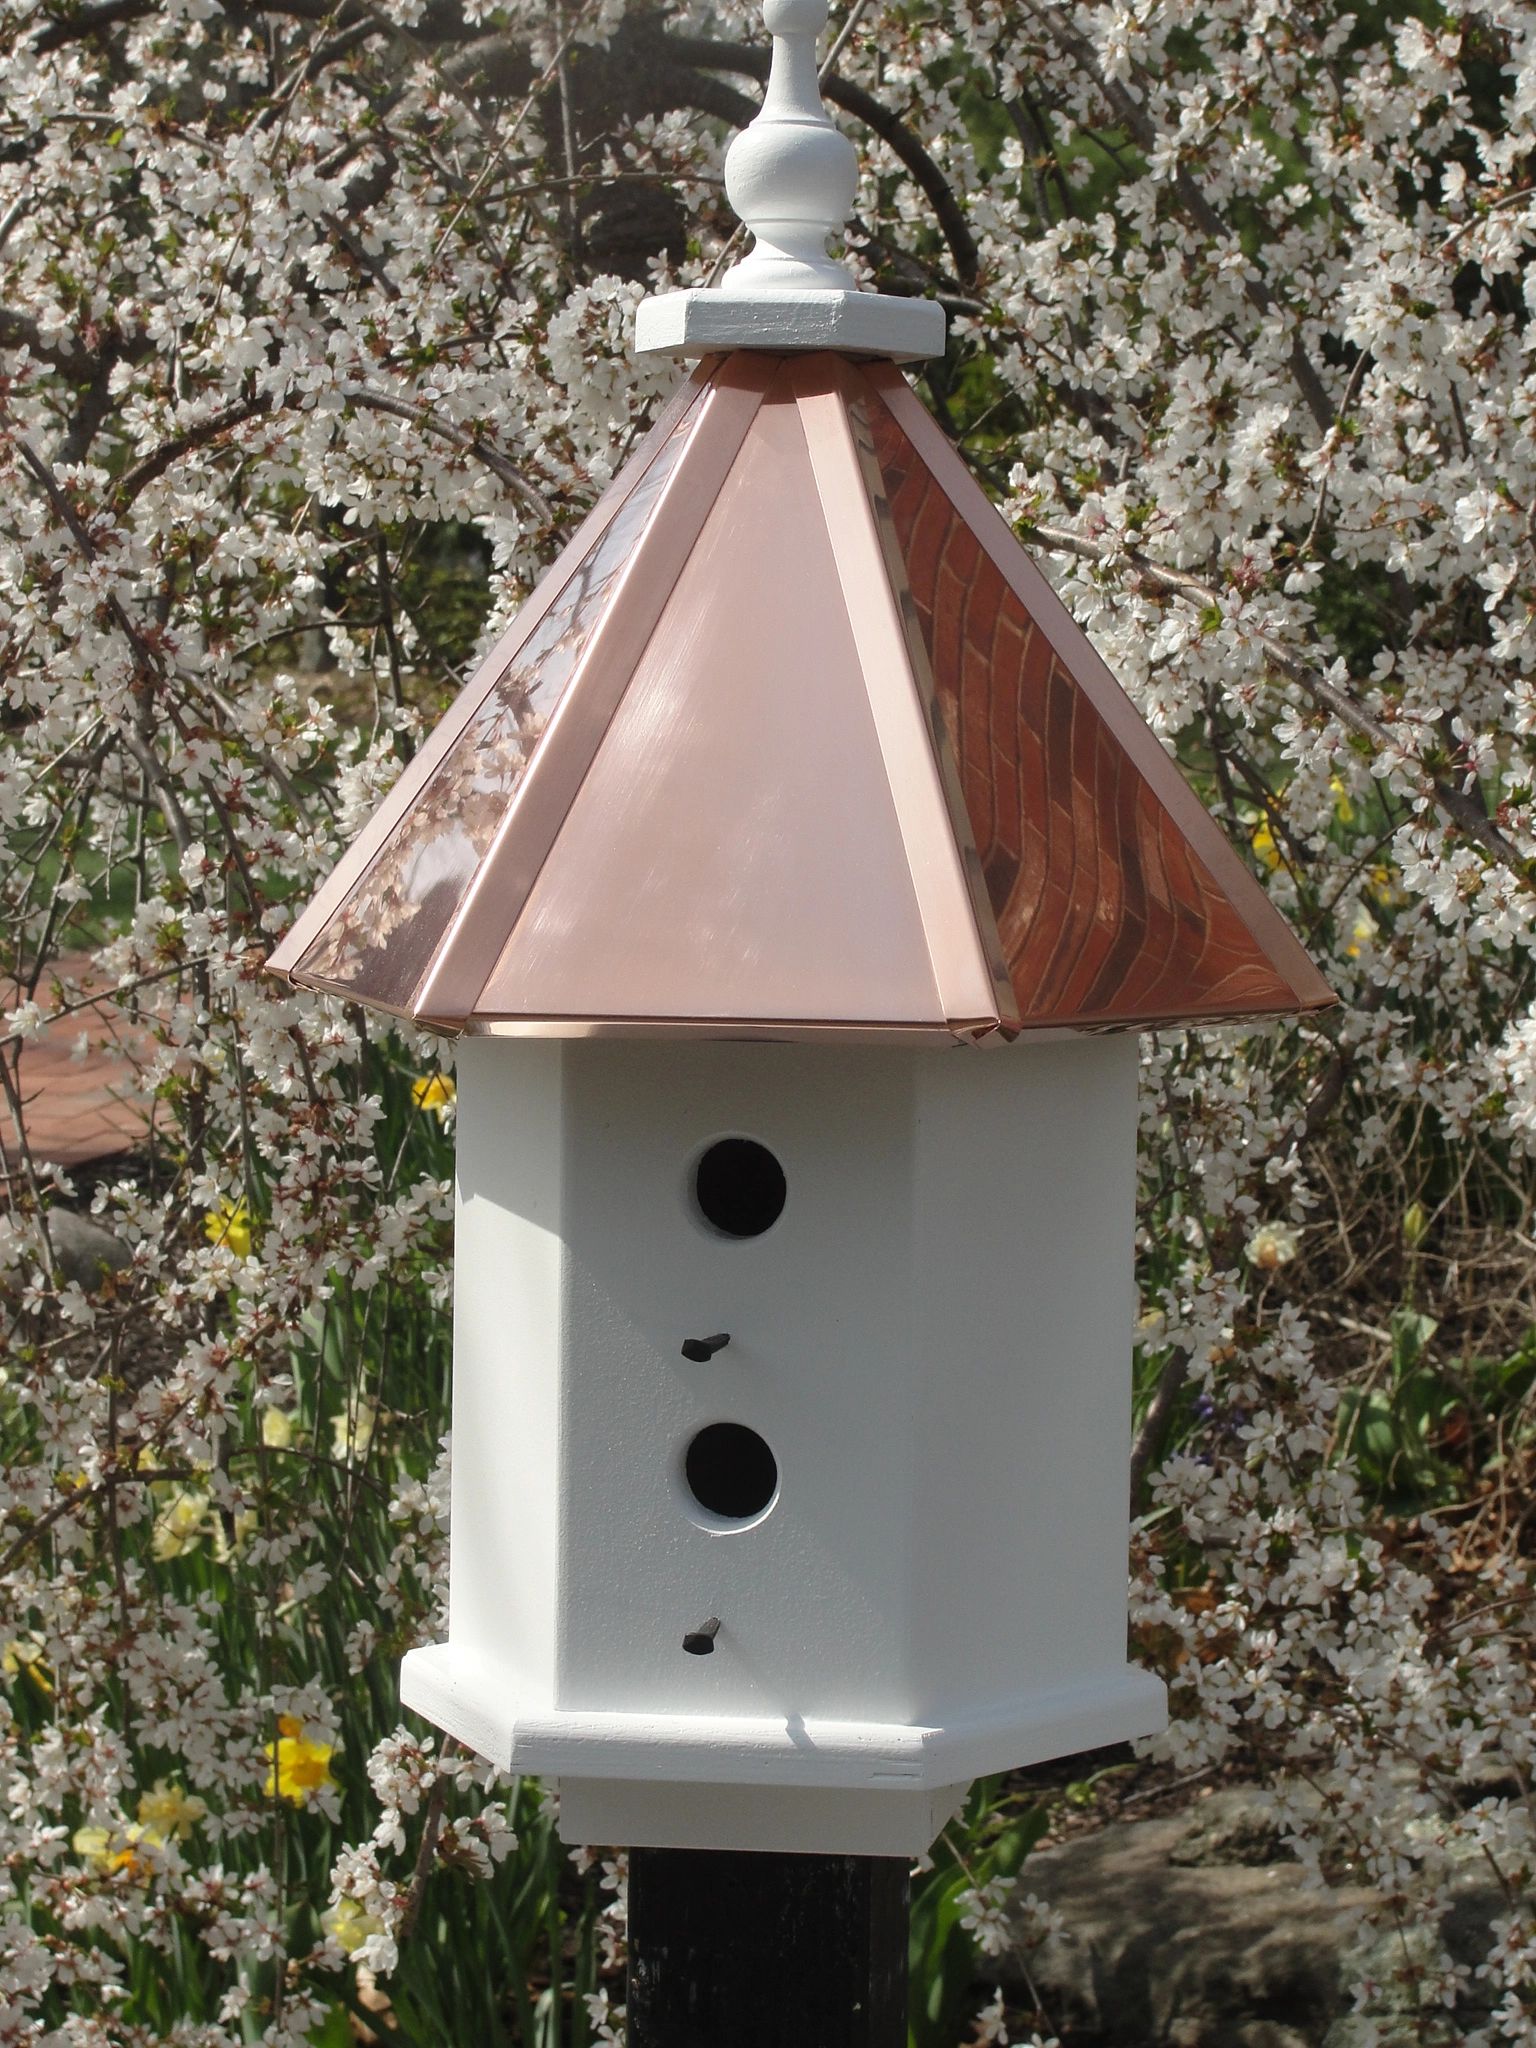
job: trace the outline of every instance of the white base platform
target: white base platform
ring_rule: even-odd
[[[648,1846],[774,1848],[853,1854],[915,1854],[926,1848],[975,1777],[1156,1732],[1166,1724],[1165,1688],[1157,1678],[1131,1667],[1093,1681],[1016,1700],[941,1727],[866,1722],[565,1711],[548,1704],[518,1702],[514,1676],[490,1662],[445,1644],[413,1650],[401,1664],[401,1702],[505,1771],[552,1776],[561,1782],[564,1837]]]
[[[916,1858],[924,1854],[965,1801],[970,1781],[930,1791],[842,1791],[783,1786],[747,1787],[731,1784],[686,1784],[560,1777],[559,1838],[572,1847],[589,1844]]]
[[[947,316],[935,301],[856,291],[787,291],[746,294],[715,286],[655,296],[643,300],[636,313],[635,354],[690,358],[741,347],[785,352],[828,351],[903,361],[923,360],[944,354]]]

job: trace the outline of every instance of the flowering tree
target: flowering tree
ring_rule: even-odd
[[[627,324],[644,288],[706,276],[728,241],[720,153],[767,67],[754,4],[679,0],[0,0],[0,922],[13,988],[1,1061],[14,1165],[0,1243],[9,1337],[0,1406],[4,1675],[0,2043],[341,2042],[382,1977],[411,2038],[608,2038],[619,1870],[565,1874],[538,1797],[395,1725],[393,1658],[432,1629],[441,1565],[450,1096],[441,1051],[264,980],[263,955],[633,441],[670,374],[628,360]],[[937,0],[869,9],[859,0],[827,94],[866,147],[852,257],[884,289],[936,293],[953,315],[950,352],[925,394],[1332,976],[1342,1011],[1274,1034],[1167,1034],[1146,1043],[1136,1634],[1173,1681],[1173,1758],[1258,1764],[1318,1881],[1350,1864],[1403,1938],[1360,1975],[1360,2039],[1490,2043],[1536,2038],[1532,1809],[1530,1284],[1523,1270],[1535,1144],[1536,361],[1526,255],[1536,224],[1536,7],[1149,1]],[[25,1045],[45,1020],[83,1005],[81,957],[149,1036],[154,1142],[120,1179],[73,1182],[24,1143]],[[1506,1897],[1485,1956],[1453,1958],[1435,1938],[1435,1911],[1472,1857]],[[560,1917],[575,1889],[591,1907],[562,2020]],[[83,1257],[61,1235],[66,1207],[88,1206],[122,1249]]]

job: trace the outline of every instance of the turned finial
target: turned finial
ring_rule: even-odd
[[[765,0],[764,20],[773,37],[771,68],[763,104],[756,118],[732,141],[725,164],[726,192],[733,208],[755,237],[753,250],[726,273],[719,288],[728,293],[853,290],[855,282],[843,264],[827,256],[827,239],[843,227],[853,206],[857,187],[857,157],[852,143],[832,125],[823,105],[817,66],[817,43],[828,16],[825,0]]]
[[[770,73],[761,109],[729,146],[725,168],[726,196],[754,239],[749,253],[726,270],[718,284],[644,299],[636,319],[636,353],[695,356],[738,347],[784,351],[823,350],[909,361],[944,353],[946,315],[936,302],[861,291],[844,264],[827,254],[828,239],[844,227],[857,193],[858,160],[853,144],[830,121],[822,101],[816,50],[828,17],[827,0],[764,0],[763,19],[773,39]]]

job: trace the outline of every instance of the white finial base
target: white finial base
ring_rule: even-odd
[[[648,297],[637,308],[635,354],[692,358],[737,348],[790,352],[825,350],[908,362],[944,354],[947,316],[934,300],[897,298],[858,290],[746,293],[705,288]]]
[[[860,292],[845,266],[827,254],[827,238],[841,228],[853,206],[858,179],[854,147],[831,123],[822,105],[816,57],[817,38],[827,19],[826,0],[764,0],[764,20],[775,40],[769,79],[759,115],[733,140],[726,159],[726,195],[755,240],[750,253],[726,272],[719,286],[649,298],[637,309],[636,354],[698,355],[735,347],[793,350],[831,349],[911,361],[937,355],[945,348],[945,314],[935,302]]]

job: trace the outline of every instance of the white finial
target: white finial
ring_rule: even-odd
[[[726,271],[720,285],[644,299],[636,316],[636,353],[696,356],[737,346],[786,351],[831,349],[908,361],[943,353],[946,318],[936,302],[859,291],[846,267],[827,254],[827,239],[843,227],[855,202],[858,165],[854,146],[829,120],[821,99],[816,46],[828,16],[827,0],[764,0],[763,19],[774,40],[770,74],[761,110],[732,143],[726,157],[726,196],[755,239],[750,253]]]
[[[827,237],[842,228],[853,206],[857,187],[857,157],[852,143],[833,126],[822,105],[817,63],[817,41],[827,19],[826,0],[766,0],[763,19],[774,39],[770,75],[761,111],[730,145],[725,164],[726,196],[756,241],[750,254],[726,273],[720,288],[729,293],[856,289],[851,274],[827,254]]]

